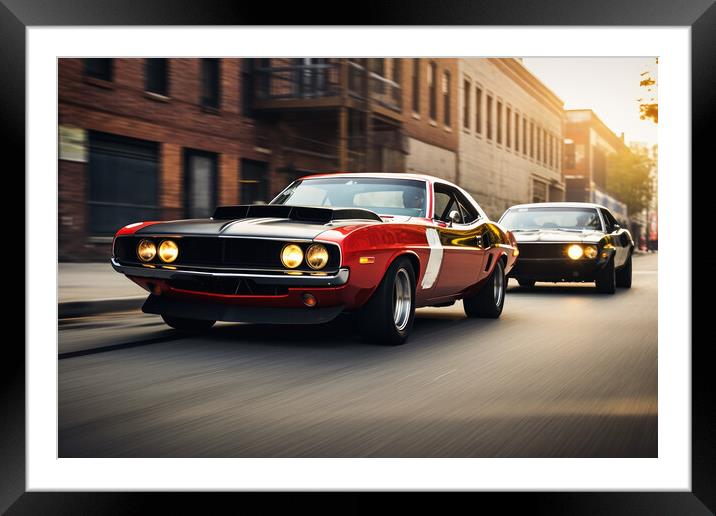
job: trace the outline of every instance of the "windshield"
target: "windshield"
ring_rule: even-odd
[[[407,179],[344,177],[342,178],[325,178],[307,179],[296,181],[274,199],[270,204],[277,204],[326,207],[361,208],[380,214],[414,216],[426,216],[426,185],[423,181]]]
[[[571,208],[546,207],[542,208],[516,208],[508,210],[503,216],[499,222],[509,230],[518,231],[548,229],[560,229],[577,231],[588,230],[602,230],[601,223],[597,210],[592,208]]]

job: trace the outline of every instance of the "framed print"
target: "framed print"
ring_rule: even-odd
[[[293,6],[274,13],[210,2],[134,5],[110,2],[44,4],[4,0],[0,6],[4,67],[2,119],[7,153],[24,172],[25,213],[9,217],[10,232],[21,219],[25,230],[26,348],[5,346],[2,509],[11,513],[135,510],[148,499],[165,503],[167,491],[210,492],[330,491],[343,497],[328,504],[356,511],[381,503],[373,491],[446,492],[539,508],[539,513],[709,513],[714,510],[714,421],[706,339],[691,339],[710,304],[696,299],[694,272],[713,263],[700,231],[706,184],[691,191],[691,171],[707,155],[716,10],[709,1],[693,2],[676,12],[667,4],[552,3],[548,6],[489,3],[399,9],[397,5],[356,8],[355,27],[295,15]],[[274,503],[317,502],[297,492]]]

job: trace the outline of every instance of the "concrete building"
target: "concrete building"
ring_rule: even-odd
[[[565,110],[566,115],[563,168],[566,184],[566,200],[580,202],[596,202],[607,206],[620,221],[627,221],[628,215],[625,205],[608,194],[607,173],[608,155],[629,149],[624,142],[623,135],[620,137],[613,133],[591,109]]]
[[[563,101],[526,69],[519,59],[505,58],[458,59],[458,102],[459,124],[456,130],[458,134],[458,165],[455,178],[460,185],[471,193],[491,217],[498,218],[509,206],[520,203],[564,200],[564,182],[562,174]]]

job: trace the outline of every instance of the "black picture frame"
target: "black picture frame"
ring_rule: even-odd
[[[711,169],[706,160],[711,148],[709,126],[716,107],[716,65],[716,7],[713,0],[674,2],[670,0],[552,0],[548,2],[523,2],[516,0],[497,0],[442,2],[415,0],[410,2],[362,3],[349,6],[351,22],[363,25],[471,25],[632,26],[687,26],[691,28],[692,116],[692,168],[705,173],[692,175],[698,179],[698,188],[693,188],[692,241],[696,246],[702,233],[698,207],[709,205]],[[325,15],[339,12],[334,4],[285,4],[237,3],[218,0],[164,0],[137,2],[117,0],[0,0],[0,122],[6,181],[15,181],[13,192],[24,191],[25,149],[25,31],[30,26],[135,25],[222,25],[343,24],[341,20]],[[185,512],[208,508],[219,502],[236,507],[235,496],[243,497],[241,504],[263,503],[264,509],[328,508],[342,512],[365,512],[384,507],[386,494],[350,493],[327,500],[310,493],[280,495],[231,493],[170,496],[165,493],[53,493],[25,492],[25,351],[8,332],[0,361],[2,441],[0,445],[0,510],[9,514],[57,514],[147,512],[147,503],[160,503],[167,511],[171,505]],[[703,337],[690,343],[692,360],[692,488],[691,492],[489,493],[464,493],[446,500],[418,495],[413,498],[425,509],[432,503],[443,512],[449,505],[467,503],[475,507],[496,503],[509,510],[519,506],[542,514],[708,514],[716,511],[716,419],[709,353],[714,338]],[[693,288],[692,335],[710,335],[698,331],[708,319],[708,303],[699,303]],[[684,260],[692,260],[692,270],[716,265],[714,258],[705,258],[695,250],[685,250]],[[22,214],[10,215],[16,231]],[[685,180],[690,180],[689,171],[682,171]],[[661,245],[683,245],[665,242]]]

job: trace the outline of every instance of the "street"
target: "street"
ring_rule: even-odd
[[[220,323],[202,337],[185,337],[167,328],[158,316],[129,312],[61,320],[59,327],[59,457],[657,457],[657,254],[634,258],[633,287],[610,296],[596,293],[593,284],[539,284],[533,289],[524,289],[511,279],[501,319],[466,319],[460,302],[451,307],[418,309],[413,333],[405,346],[385,347],[361,341],[345,320],[322,326],[256,326]]]

